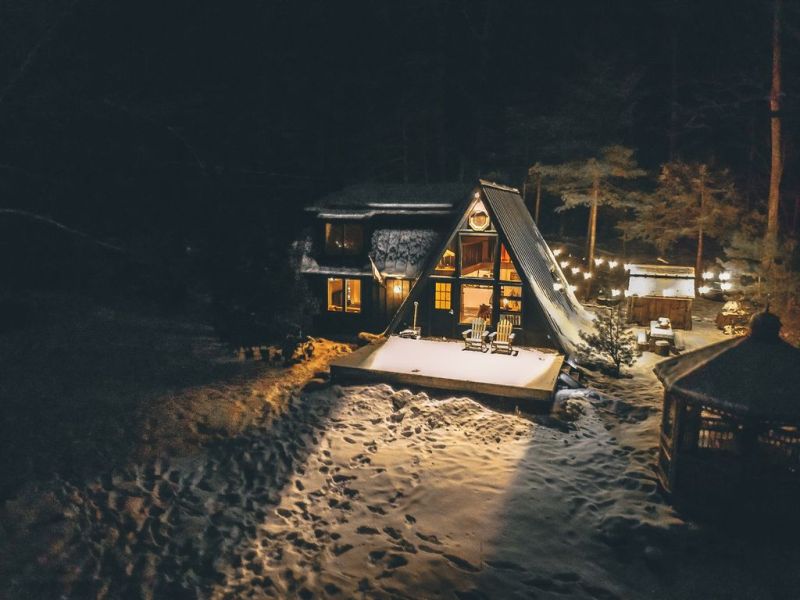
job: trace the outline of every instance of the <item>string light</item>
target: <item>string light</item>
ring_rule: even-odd
[[[621,294],[621,290],[617,289],[612,289],[611,292],[612,297],[617,297]]]
[[[630,271],[631,269],[631,264],[629,263],[625,263],[623,266],[624,270],[626,271]]]
[[[589,279],[592,277],[592,273],[588,272],[584,272],[583,275],[584,279],[588,280]]]
[[[702,279],[704,280],[708,280],[713,279],[714,275],[715,274],[711,271],[706,271],[702,273]]]
[[[722,281],[729,281],[731,278],[731,273],[729,272],[721,272],[719,275],[719,280]]]
[[[571,273],[574,275],[580,273],[581,269],[578,267],[572,267],[571,269]]]
[[[708,286],[701,286],[698,288],[698,292],[702,295],[708,294],[710,291],[710,287]]]
[[[564,260],[560,262],[560,265],[563,270],[564,269],[568,267],[569,263],[569,261],[568,260]]]
[[[612,269],[617,268],[615,267],[619,264],[618,261],[614,260],[610,260],[608,263],[609,268]]]
[[[594,262],[596,266],[600,266],[604,261],[605,260],[601,257],[599,257],[594,259]]]
[[[569,290],[574,293],[575,292],[576,292],[578,288],[577,287],[576,285],[569,285]]]
[[[555,283],[553,284],[553,288],[555,291],[559,291],[563,289],[563,285],[560,283]]]
[[[723,291],[727,291],[731,289],[732,288],[732,284],[731,283],[726,281],[727,282],[724,282],[720,283],[720,287],[722,290]]]
[[[558,257],[562,252],[562,250],[561,248],[557,248],[553,250],[553,252],[554,256]]]

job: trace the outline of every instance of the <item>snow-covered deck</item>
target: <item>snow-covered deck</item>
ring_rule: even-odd
[[[519,347],[515,355],[495,354],[464,349],[464,343],[456,341],[416,340],[392,336],[385,341],[364,347],[350,354],[335,359],[331,364],[332,377],[386,382],[536,401],[551,401],[564,356],[551,351]]]

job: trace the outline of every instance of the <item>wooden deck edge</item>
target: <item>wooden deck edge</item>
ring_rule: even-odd
[[[334,381],[352,380],[373,382],[396,383],[405,385],[471,393],[505,398],[525,400],[550,405],[554,397],[554,391],[527,388],[489,383],[468,381],[415,374],[383,371],[340,364],[331,363],[331,376]]]

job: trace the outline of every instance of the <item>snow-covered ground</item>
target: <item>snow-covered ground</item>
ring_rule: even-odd
[[[60,485],[51,498],[54,507],[50,545],[0,590],[8,597],[278,598],[783,598],[798,597],[797,546],[736,537],[733,531],[713,531],[684,521],[659,496],[654,477],[660,387],[649,370],[655,358],[648,353],[627,379],[596,378],[594,386],[617,397],[591,390],[561,391],[553,418],[502,413],[466,397],[415,393],[382,385],[338,387],[318,383],[295,396],[285,411],[245,434],[214,444],[203,454],[170,462],[159,460],[103,477],[85,486]],[[686,338],[687,346],[713,341],[720,335],[702,321]]]

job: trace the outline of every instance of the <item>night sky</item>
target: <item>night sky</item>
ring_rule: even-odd
[[[536,2],[517,0],[362,2],[151,2],[105,3],[94,0],[3,2],[0,26],[0,188],[4,206],[40,213],[139,253],[181,254],[187,246],[207,249],[235,246],[235,238],[264,234],[285,246],[302,206],[345,184],[368,181],[472,181],[479,175],[520,186],[529,165],[587,158],[610,143],[633,147],[641,165],[653,172],[671,156],[730,168],[752,208],[765,207],[769,170],[769,109],[772,2],[759,1]],[[784,140],[783,223],[790,223],[798,186],[796,171],[798,53],[800,14],[790,2],[784,9]],[[544,231],[556,227],[551,210],[558,198],[548,197],[542,221]],[[574,235],[581,235],[583,216],[574,216]]]

